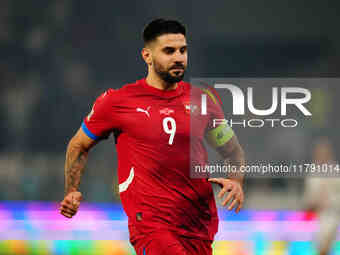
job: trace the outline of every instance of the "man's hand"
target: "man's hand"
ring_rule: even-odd
[[[230,192],[229,193],[222,203],[222,206],[225,206],[230,202],[228,209],[229,210],[236,208],[236,213],[238,213],[242,207],[243,205],[244,200],[244,196],[243,189],[240,182],[236,180],[231,179],[219,178],[209,178],[208,181],[216,183],[220,185],[222,189],[221,190],[218,195],[218,198],[223,198],[226,192]],[[239,205],[236,207],[237,203]]]
[[[64,200],[61,202],[59,210],[62,215],[68,218],[71,218],[76,214],[80,204],[80,202],[82,199],[82,195],[80,192],[76,191],[75,192],[71,192],[65,196]]]

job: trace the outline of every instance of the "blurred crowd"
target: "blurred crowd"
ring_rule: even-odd
[[[0,151],[0,200],[58,200],[62,198],[64,181],[63,176],[64,155],[67,143],[70,138],[79,127],[83,118],[90,110],[92,102],[105,88],[98,89],[94,84],[93,73],[88,64],[80,59],[73,50],[74,45],[64,38],[71,32],[68,28],[70,15],[72,11],[72,1],[43,1],[25,2],[19,1],[5,0],[1,2],[0,15],[0,50],[1,54],[0,63],[0,128],[1,132]],[[93,169],[84,179],[84,190],[89,191],[89,197],[99,201],[108,201],[114,199],[111,190],[101,193],[102,186],[111,187],[113,180],[102,175],[98,184],[95,177],[92,182],[86,186],[86,180],[96,172],[99,177],[102,169],[107,169],[107,175],[113,175],[114,162],[107,159],[113,165],[101,164],[107,166],[97,169]],[[75,28],[72,32],[85,33],[88,31],[79,31]],[[92,188],[97,191],[91,193]]]

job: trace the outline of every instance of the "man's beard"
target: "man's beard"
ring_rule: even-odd
[[[185,67],[181,64],[176,64],[169,69],[168,70],[164,70],[155,60],[154,63],[154,69],[161,79],[167,83],[172,84],[182,81],[184,77],[185,71]],[[178,76],[174,76],[170,74],[170,71],[173,69],[183,69],[183,71],[182,75]]]

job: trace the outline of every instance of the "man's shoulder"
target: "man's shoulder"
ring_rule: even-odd
[[[182,81],[181,84],[185,90],[196,92],[195,91],[202,92],[206,91],[204,90],[209,88],[211,87],[205,84],[198,83],[194,83]]]
[[[190,83],[187,83],[187,89],[189,90],[192,97],[196,96],[200,96],[199,97],[203,94],[207,94],[210,99],[209,101],[211,101],[215,104],[219,104],[222,105],[222,101],[221,98],[215,88],[211,85],[207,83],[203,82],[199,82],[194,84]]]
[[[137,81],[129,83],[124,84],[121,88],[120,88],[116,90],[121,92],[119,93],[135,93],[135,92],[140,90],[141,86],[140,87],[141,80],[137,80]]]
[[[121,100],[125,97],[133,95],[138,91],[139,91],[140,87],[139,81],[135,81],[137,82],[130,83],[126,83],[121,86],[122,87],[116,88],[109,88],[102,93],[99,97],[100,98],[105,98],[108,100]]]
[[[204,94],[204,88],[201,86],[191,83],[182,81],[181,84],[182,87],[185,94],[190,94],[190,96],[197,96],[202,94],[203,92]]]

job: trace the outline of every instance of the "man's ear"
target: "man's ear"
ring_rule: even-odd
[[[145,62],[148,66],[152,65],[152,53],[150,48],[147,48],[145,47],[143,48],[141,53],[143,58]]]

